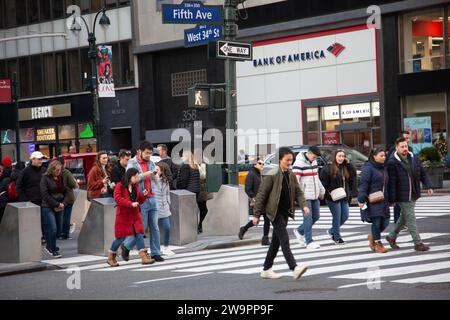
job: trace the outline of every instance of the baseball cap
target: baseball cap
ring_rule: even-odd
[[[30,156],[30,160],[33,159],[41,159],[45,157],[40,151],[37,151],[33,152]]]

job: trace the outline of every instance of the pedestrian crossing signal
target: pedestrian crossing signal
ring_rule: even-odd
[[[215,88],[207,87],[207,85],[202,86],[198,86],[192,87],[188,89],[188,107],[198,109],[221,109],[225,108],[225,92],[223,88]]]

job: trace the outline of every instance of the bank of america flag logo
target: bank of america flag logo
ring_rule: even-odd
[[[328,51],[337,57],[340,55],[345,48],[346,47],[339,43],[335,43],[333,44],[327,48]]]

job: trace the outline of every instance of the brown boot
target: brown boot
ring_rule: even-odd
[[[375,245],[372,234],[369,234],[368,236],[369,244],[369,248],[372,250],[370,251],[375,251]]]
[[[375,241],[375,252],[378,253],[386,253],[388,252],[388,248],[387,250],[383,245],[381,241]]]
[[[108,258],[107,262],[111,267],[115,267],[119,266],[119,265],[116,259],[117,253],[110,250],[108,253]]]
[[[397,249],[401,248],[396,244],[396,239],[392,238],[388,236],[387,235],[386,239],[390,245],[392,249]]]
[[[151,258],[148,254],[147,249],[143,249],[139,251],[139,255],[141,258],[141,263],[144,265],[152,264],[156,261],[155,260]]]
[[[426,245],[423,243],[419,243],[415,245],[415,250],[418,251],[428,251],[430,248]]]

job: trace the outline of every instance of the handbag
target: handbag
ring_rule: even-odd
[[[382,191],[377,191],[370,194],[369,193],[368,199],[369,203],[374,204],[374,203],[378,203],[384,201],[385,197],[384,196],[385,184],[385,180],[386,176],[385,175],[385,171],[383,171],[383,176],[384,180],[383,189]]]
[[[347,195],[345,189],[345,178],[343,174],[343,179],[342,177],[344,187],[340,187],[335,189],[330,192],[330,195],[333,201],[338,201],[347,197]]]

